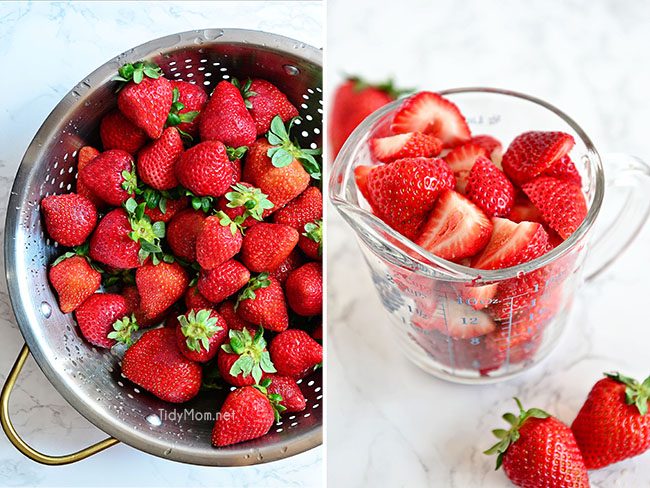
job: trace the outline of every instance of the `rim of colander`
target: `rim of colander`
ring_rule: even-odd
[[[332,166],[329,195],[336,207],[348,209],[355,213],[362,213],[365,217],[370,219],[387,235],[425,260],[435,264],[436,268],[417,259],[419,271],[426,271],[436,276],[443,272],[453,273],[452,278],[465,280],[498,281],[516,277],[522,273],[528,273],[547,265],[569,253],[578,242],[582,240],[593,225],[600,211],[604,196],[605,183],[601,157],[591,140],[582,128],[569,116],[555,106],[539,98],[512,90],[490,87],[461,87],[436,91],[441,95],[484,93],[508,96],[528,101],[544,108],[556,114],[575,131],[582,141],[589,156],[589,160],[595,170],[595,188],[592,203],[584,220],[572,235],[555,248],[538,258],[516,266],[495,270],[483,270],[457,264],[439,257],[422,248],[393,229],[372,213],[346,200],[345,195],[350,185],[354,185],[353,170],[353,157],[360,142],[367,135],[374,124],[404,103],[404,98],[398,99],[382,107],[367,117],[352,133],[343,146]],[[403,255],[404,251],[380,234],[374,234],[386,246]],[[407,256],[411,262],[414,258]]]
[[[87,92],[92,92],[111,79],[120,65],[126,63],[161,55],[181,49],[206,47],[212,44],[243,44],[289,54],[317,67],[322,71],[322,51],[304,42],[280,35],[257,30],[222,28],[210,28],[175,33],[148,41],[113,57],[85,77],[64,96],[43,122],[27,148],[18,169],[13,183],[6,213],[4,246],[5,272],[10,300],[16,321],[34,359],[49,381],[73,408],[98,428],[126,444],[145,452],[168,460],[200,465],[225,466],[241,466],[265,463],[282,459],[304,452],[322,444],[322,422],[291,436],[290,440],[266,446],[231,446],[226,450],[215,449],[207,456],[183,455],[184,451],[170,442],[162,441],[150,433],[128,429],[105,410],[95,410],[84,401],[84,396],[72,388],[72,381],[53,367],[51,359],[44,354],[34,331],[43,327],[38,320],[30,321],[36,311],[27,308],[20,296],[20,289],[16,274],[16,236],[20,228],[21,203],[27,191],[26,182],[33,168],[44,155],[45,149],[53,134],[57,133],[65,123],[67,113],[82,100]],[[256,451],[260,456],[243,456]],[[168,455],[162,455],[169,448],[172,452]],[[201,44],[195,44],[196,39],[201,39]]]

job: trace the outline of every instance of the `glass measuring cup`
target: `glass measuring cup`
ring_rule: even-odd
[[[584,222],[570,237],[548,253],[530,262],[502,270],[477,270],[442,259],[421,248],[395,231],[371,213],[369,206],[356,187],[354,172],[355,166],[372,164],[368,143],[370,138],[384,135],[401,101],[392,102],[367,118],[352,134],[340,152],[332,168],[330,183],[330,199],[355,232],[381,300],[390,317],[396,339],[410,360],[429,373],[455,382],[482,383],[504,379],[529,368],[545,357],[557,343],[566,324],[569,310],[576,292],[584,281],[592,279],[614,261],[637,235],[650,210],[650,194],[642,189],[650,183],[650,168],[637,158],[621,155],[606,156],[608,178],[606,183],[600,156],[588,136],[570,117],[546,102],[520,93],[490,88],[462,88],[439,92],[457,105],[466,117],[473,134],[490,134],[501,141],[505,149],[515,136],[529,130],[563,131],[572,135],[577,143],[570,154],[580,173],[589,210]],[[605,188],[618,200],[603,207]]]

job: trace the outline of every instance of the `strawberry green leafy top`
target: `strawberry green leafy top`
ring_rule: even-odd
[[[628,377],[616,372],[617,373],[604,373],[609,378],[624,384],[626,386],[625,393],[625,400],[628,405],[635,405],[641,415],[646,415],[648,412],[648,403],[650,399],[650,376],[641,383],[633,378]]]
[[[271,159],[273,166],[281,168],[290,165],[294,159],[298,160],[302,165],[306,172],[313,178],[317,180],[321,180],[321,167],[314,156],[320,156],[322,152],[320,148],[314,149],[301,149],[297,141],[291,141],[290,137],[290,133],[295,121],[298,117],[291,119],[286,127],[280,116],[276,116],[272,119],[269,132],[267,134],[267,141],[274,147],[269,148],[267,154]]]

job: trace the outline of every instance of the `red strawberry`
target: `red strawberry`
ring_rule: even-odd
[[[226,193],[232,184],[235,170],[233,163],[229,160],[225,145],[218,141],[206,141],[200,143],[184,152],[178,160],[175,169],[178,180],[182,185],[192,191],[195,196],[220,196]]]
[[[520,186],[533,178],[546,171],[562,158],[567,155],[574,145],[574,140],[571,135],[561,132],[552,132],[532,131],[521,134],[514,139],[503,156],[502,164],[504,172],[514,183]]]
[[[498,287],[496,283],[481,285],[477,285],[473,283],[459,283],[453,285],[453,292],[456,294],[456,302],[470,306],[476,310],[484,309],[493,303]]]
[[[175,126],[181,131],[193,137],[198,136],[199,128],[200,113],[204,108],[208,100],[208,96],[201,86],[188,82],[177,80],[171,80],[173,90],[178,90],[178,99],[173,103],[181,103],[175,107],[172,103],[172,118],[168,117],[168,123]],[[179,119],[174,118],[175,114]]]
[[[97,212],[92,202],[87,198],[74,193],[46,196],[41,202],[41,207],[44,216],[45,226],[50,237],[63,246],[75,246],[83,244],[94,229],[97,222]]]
[[[316,315],[322,313],[322,295],[323,291],[322,274],[322,267],[320,263],[314,262],[310,262],[292,272],[287,279],[285,286],[287,303],[293,311],[299,315],[306,316]]]
[[[173,93],[171,82],[163,77],[159,68],[154,63],[135,63],[134,65],[128,64],[119,69],[120,80],[127,82],[118,95],[118,109],[134,124],[145,131],[150,138],[155,139],[160,138],[172,105]]]
[[[141,300],[140,306],[146,318],[153,318],[159,316],[179,299],[183,296],[188,286],[189,280],[186,272],[182,266],[175,262],[171,263],[161,262],[156,265],[149,262],[137,269],[135,277],[136,283]]]
[[[284,285],[287,278],[290,273],[304,264],[305,260],[298,249],[294,249],[286,259],[274,270],[269,273],[269,276],[275,278],[280,284]]]
[[[480,134],[482,135],[473,135],[469,143],[477,145],[485,149],[487,155],[496,166],[501,170],[501,164],[503,153],[502,143],[492,136]]]
[[[257,187],[268,196],[268,200],[274,204],[273,210],[279,209],[299,195],[309,186],[310,176],[304,169],[299,161],[295,158],[289,165],[282,167],[273,166],[272,160],[268,155],[269,150],[274,147],[263,138],[257,141],[250,147],[244,168],[243,179]]]
[[[320,219],[313,222],[307,223],[304,227],[304,231],[300,236],[298,243],[299,247],[308,258],[315,260],[319,260],[322,256],[322,243],[323,239],[322,232],[322,220]]]
[[[215,311],[209,308],[207,309],[194,309],[185,314],[178,317],[178,324],[176,328],[176,337],[178,346],[181,352],[189,359],[194,361],[203,363],[208,361],[215,357],[220,347],[228,335],[228,328],[224,319]]]
[[[268,398],[256,388],[250,386],[246,386],[230,393],[223,404],[214,426],[212,434],[212,445],[219,447],[234,444],[261,437],[269,432],[275,420],[274,408]]]
[[[257,223],[270,214],[274,206],[268,199],[268,195],[262,193],[260,189],[244,182],[238,182],[231,186],[232,190],[220,198],[217,204],[217,209],[223,212],[233,220],[239,222],[242,228],[247,228]]]
[[[386,83],[374,85],[369,84],[358,78],[350,78],[341,84],[335,91],[330,115],[329,134],[332,151],[332,158],[336,157],[345,142],[355,128],[369,115],[381,107],[396,99],[403,92],[395,89],[390,81]]]
[[[483,269],[499,269],[514,266],[534,259],[544,254],[547,250],[548,236],[541,224],[525,221],[517,224],[506,219],[498,218],[492,218],[493,231],[489,241],[482,252],[473,258],[472,267]]]
[[[539,209],[546,223],[565,240],[580,226],[587,214],[588,210],[585,198],[579,186],[568,181],[546,176],[541,176],[524,184],[522,188],[535,207]]]
[[[565,180],[580,186],[582,185],[582,178],[571,158],[567,155],[558,160],[542,174]]]
[[[466,306],[453,299],[445,299],[444,308],[435,302],[419,300],[418,305],[420,313],[412,317],[413,325],[421,329],[430,330],[435,330],[454,339],[468,339],[483,336],[493,331],[496,327],[495,323],[487,313]]]
[[[323,338],[322,331],[322,323],[317,324],[310,335],[316,340],[322,342]]]
[[[238,88],[229,81],[224,80],[218,83],[202,112],[199,123],[201,139],[205,141],[219,141],[226,145],[234,147],[249,146],[255,142],[256,134],[255,122],[247,109],[243,98]]]
[[[497,469],[502,465],[507,476],[517,486],[533,488],[589,488],[589,483],[587,471],[573,434],[568,426],[541,410],[535,408],[525,411],[518,399],[515,399],[519,407],[519,416],[510,413],[503,416],[510,424],[510,430],[498,429],[492,432],[499,438],[499,442],[484,453],[489,454],[498,454]]]
[[[206,217],[204,212],[191,209],[187,209],[180,212],[173,217],[168,226],[166,232],[166,238],[169,245],[175,255],[187,261],[192,262],[196,261],[196,248],[197,240],[202,231]]]
[[[201,270],[197,285],[199,292],[210,301],[214,303],[218,303],[238,292],[243,287],[248,283],[250,277],[250,273],[246,267],[237,261],[232,259],[215,268],[210,270]]]
[[[221,303],[218,307],[218,311],[220,315],[224,318],[227,323],[230,330],[237,330],[241,331],[245,328],[249,328],[250,330],[254,330],[255,328],[253,324],[243,319],[237,315],[235,308],[235,302],[231,300],[226,300]]]
[[[128,313],[133,315],[137,324],[140,328],[145,327],[150,327],[160,322],[163,316],[159,316],[152,318],[147,318],[144,313],[140,305],[140,295],[135,285],[125,287],[122,291],[121,294],[126,300],[128,307]]]
[[[421,132],[437,137],[442,143],[444,147],[453,147],[468,141],[471,137],[470,130],[465,119],[456,105],[436,93],[422,91],[405,100],[393,119],[391,130],[396,133]]]
[[[466,194],[466,188],[470,172],[476,160],[480,157],[486,157],[488,154],[485,148],[472,142],[470,142],[455,148],[446,155],[444,159],[453,173],[456,179],[456,191],[462,194]]]
[[[442,148],[442,144],[440,140],[433,136],[417,132],[408,132],[408,133],[378,138],[374,138],[369,141],[370,150],[373,157],[379,161],[387,163],[400,159],[411,157],[430,157],[437,156],[440,152]]]
[[[196,240],[196,259],[202,268],[207,270],[215,268],[234,257],[242,248],[242,235],[238,226],[226,215],[222,211],[213,216],[207,217],[204,221],[201,231]]]
[[[175,163],[182,153],[184,149],[182,140],[177,129],[169,126],[162,134],[160,138],[154,141],[140,151],[138,155],[137,164],[137,168],[140,179],[153,188],[159,190],[168,190],[178,186],[178,181],[175,174]]]
[[[650,416],[648,412],[650,393],[650,377],[642,383],[618,373],[609,373],[594,385],[571,427],[581,451],[587,469],[597,469],[641,454],[650,448]]]
[[[174,403],[182,403],[194,398],[200,390],[202,379],[202,369],[199,364],[186,358],[177,347],[175,328],[164,327],[145,332],[139,340],[126,351],[122,363],[122,372],[126,378],[163,400]]]
[[[542,300],[542,295],[546,296],[545,293],[550,270],[548,266],[526,274],[499,282],[496,298],[490,306],[490,311],[496,320],[509,321],[517,316],[527,312],[539,302],[547,303],[546,299]]]
[[[269,272],[275,270],[290,254],[297,245],[299,239],[299,235],[297,230],[287,225],[266,223],[260,223],[248,229],[241,245],[241,255],[242,261],[251,272]]]
[[[318,364],[322,362],[323,358],[323,353],[322,346],[304,331],[297,329],[291,329],[280,333],[272,340],[269,347],[271,358],[279,375],[287,376],[297,379],[303,377]]]
[[[273,278],[269,278],[267,273],[262,273],[248,281],[247,287],[238,295],[237,313],[241,318],[249,322],[260,325],[266,329],[278,332],[288,329],[288,317],[284,293],[280,284]]]
[[[213,304],[212,302],[208,300],[198,291],[198,287],[196,285],[189,287],[185,294],[184,301],[186,306],[188,310],[195,309],[201,309],[212,308]],[[226,319],[220,311],[219,313]]]
[[[65,258],[65,255],[55,261],[49,272],[49,279],[52,286],[57,292],[59,299],[59,307],[63,313],[69,313],[73,311],[99,288],[101,283],[101,274],[90,266],[86,258],[77,255]]]
[[[480,208],[483,210],[488,217],[508,217],[514,204],[515,194],[514,187],[502,171],[497,168],[489,159],[479,156],[476,160],[470,172],[466,189],[466,196]]]
[[[521,192],[516,195],[513,207],[509,216],[508,215],[509,220],[518,223],[524,221],[544,223],[543,217],[539,211],[530,201],[526,195]]]
[[[268,394],[277,394],[282,398],[280,401],[280,405],[284,406],[287,413],[299,412],[304,410],[306,407],[306,400],[295,380],[289,376],[269,375],[271,382],[267,388]]]
[[[250,112],[255,124],[257,135],[265,134],[270,129],[271,121],[275,116],[280,116],[283,122],[287,122],[294,117],[298,116],[298,111],[281,91],[274,85],[266,80],[258,79],[254,79],[241,84],[237,80],[233,80],[233,84],[239,88],[245,100],[246,105]]]
[[[152,209],[148,204],[145,209],[145,214],[149,217],[152,222],[158,222],[158,221],[167,223],[173,218],[175,214],[187,207],[189,202],[187,197],[183,197],[176,199],[165,199],[164,212],[160,208],[160,203]]]
[[[359,190],[364,198],[369,202],[369,194],[367,184],[368,177],[374,166],[369,166],[361,165],[354,168],[355,181]]]
[[[525,319],[519,319],[499,325],[497,329],[486,337],[485,341],[486,355],[487,359],[483,361],[482,366],[485,370],[490,370],[497,369],[506,362],[509,364],[517,364],[532,358],[533,354],[537,351],[541,342],[543,332],[540,328],[530,324]]]
[[[229,333],[229,339],[222,345],[218,355],[218,367],[222,378],[231,385],[238,386],[252,385],[260,382],[264,374],[276,372],[266,348],[266,342],[263,335],[263,329],[259,328],[257,332],[252,332],[245,328],[240,331],[232,329]]]
[[[415,242],[430,252],[444,259],[456,261],[473,255],[485,247],[489,240],[492,230],[492,224],[482,211],[469,200],[453,190],[444,190],[441,194]]]
[[[323,196],[319,189],[314,186],[310,186],[302,193],[284,207],[276,211],[273,215],[273,223],[288,225],[294,228],[299,232],[304,232],[304,226],[308,223],[321,218],[323,213]]]
[[[79,149],[77,167],[77,173],[82,172],[80,171],[98,155],[100,154],[98,150],[90,146],[84,146]],[[76,185],[76,193],[87,198],[94,204],[96,208],[100,208],[103,205],[103,201],[92,193],[92,191],[88,188],[78,179]]]
[[[80,329],[83,335],[87,341],[96,346],[104,348],[110,348],[115,344],[115,340],[108,338],[108,334],[112,332],[114,323],[128,314],[128,307],[125,299],[121,296],[116,294],[100,293],[95,293],[85,300],[75,311],[75,316]]]
[[[106,151],[98,155],[79,172],[79,179],[92,193],[111,206],[119,206],[135,193],[137,186],[137,181],[133,159],[130,154],[122,150],[115,149]]]
[[[123,150],[132,155],[136,154],[140,148],[144,146],[147,140],[147,133],[135,125],[118,110],[113,110],[103,117],[100,123],[100,136],[104,150],[117,149]]]
[[[409,158],[396,161],[390,164],[373,167],[368,176],[367,183],[369,202],[377,216],[393,228],[407,237],[413,239],[418,235],[420,227],[433,207],[436,199],[442,190],[455,187],[454,176],[442,159]]]

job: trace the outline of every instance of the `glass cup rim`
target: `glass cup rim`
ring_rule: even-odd
[[[464,94],[495,94],[521,99],[546,109],[559,117],[578,135],[584,145],[594,172],[595,188],[592,201],[585,219],[572,235],[555,248],[536,259],[512,267],[494,270],[483,270],[462,265],[441,258],[422,248],[390,227],[372,213],[360,207],[357,202],[351,203],[345,196],[350,184],[354,184],[352,161],[361,140],[367,135],[374,124],[401,105],[405,99],[398,99],[380,108],[365,119],[352,133],[343,146],[333,164],[331,170],[329,196],[332,202],[342,214],[346,213],[345,209],[352,207],[356,213],[361,212],[392,239],[400,243],[401,249],[388,239],[378,235],[384,245],[404,256],[406,261],[414,261],[413,256],[406,255],[404,248],[417,255],[418,269],[424,268],[438,278],[444,272],[455,279],[488,282],[508,279],[532,272],[553,262],[571,252],[574,248],[587,234],[593,225],[601,209],[604,196],[605,181],[601,158],[592,141],[581,127],[570,117],[552,104],[533,96],[511,90],[488,87],[463,87],[437,91],[441,96]]]

